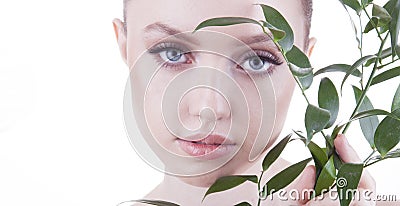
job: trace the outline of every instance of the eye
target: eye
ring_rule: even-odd
[[[160,56],[163,61],[173,63],[185,63],[187,60],[186,56],[184,55],[183,51],[180,50],[175,48],[167,48],[165,49],[159,53]]]
[[[257,56],[253,56],[255,57],[248,58],[242,65],[242,68],[248,70],[259,71],[263,71],[268,70],[271,65],[272,64],[265,60]]]
[[[259,73],[271,72],[274,68],[274,66],[279,65],[283,63],[279,58],[266,51],[262,51],[258,50],[257,51],[253,51],[245,55],[244,61],[239,65],[238,66],[242,69],[248,71],[248,72]]]
[[[148,52],[153,55],[156,61],[163,67],[170,69],[180,69],[192,63],[193,61],[193,57],[191,54],[190,50],[188,49],[184,46],[183,45],[171,42],[162,42],[148,49]]]

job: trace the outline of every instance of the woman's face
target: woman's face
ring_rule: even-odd
[[[192,33],[195,27],[201,22],[209,18],[229,16],[241,16],[260,20],[264,19],[261,8],[255,4],[260,3],[270,5],[281,12],[292,27],[295,34],[295,45],[302,49],[305,43],[304,16],[300,1],[271,1],[215,0],[191,1],[170,0],[166,1],[131,0],[126,7],[126,33],[124,33],[122,23],[115,19],[114,24],[122,54],[131,71],[130,77],[134,110],[141,131],[146,141],[165,166],[164,170],[168,173],[184,176],[182,180],[198,186],[207,186],[221,176],[240,173],[249,168],[251,164],[277,137],[282,129],[295,83],[289,70],[278,50],[257,25],[246,24],[224,27],[211,27]]]

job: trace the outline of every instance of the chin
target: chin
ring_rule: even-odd
[[[189,177],[180,177],[179,179],[185,183],[194,186],[199,187],[203,187],[207,188],[211,186],[218,178],[229,175],[233,175],[226,173],[226,174],[219,170],[218,170],[205,174],[197,176]]]

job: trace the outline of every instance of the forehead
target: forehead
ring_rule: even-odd
[[[130,0],[126,7],[126,19],[128,32],[128,36],[142,36],[148,26],[157,22],[161,22],[167,25],[173,26],[183,32],[192,31],[201,22],[209,18],[229,16],[239,16],[251,18],[258,20],[264,19],[261,8],[254,4],[266,4],[275,8],[282,13],[294,30],[295,36],[295,44],[301,48],[303,47],[304,28],[305,22],[301,0],[220,0],[167,0]],[[225,27],[211,27],[206,29],[222,32],[234,36],[243,36],[244,34],[255,35],[263,32],[255,25],[246,24],[237,26]]]

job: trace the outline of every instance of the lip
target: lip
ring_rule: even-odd
[[[177,138],[178,143],[180,148],[185,152],[191,156],[202,159],[210,160],[211,159],[216,159],[226,155],[232,152],[236,144],[235,144],[225,137],[220,135],[212,134],[200,140],[195,141],[185,140],[188,139],[198,139],[194,137],[199,136],[197,135],[186,138],[185,139]]]

